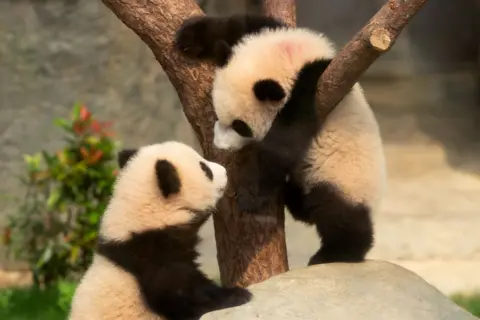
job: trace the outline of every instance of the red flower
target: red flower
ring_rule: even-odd
[[[96,120],[92,120],[90,126],[91,130],[95,133],[99,133],[100,132],[102,128],[100,122],[99,122]]]
[[[91,116],[91,112],[89,111],[85,105],[81,105],[79,114],[79,118],[81,121],[85,121],[89,120]]]
[[[81,147],[80,149],[80,153],[81,153],[83,159],[87,159],[89,157],[89,153],[87,149],[85,147]]]
[[[97,162],[102,158],[103,154],[104,153],[100,150],[95,150],[93,153],[93,154],[89,160],[90,163],[93,164]]]
[[[78,135],[80,135],[84,133],[85,132],[85,128],[82,124],[82,123],[75,121],[75,123],[73,125],[73,131]]]

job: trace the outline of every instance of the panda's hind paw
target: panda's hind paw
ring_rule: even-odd
[[[252,293],[247,289],[239,287],[235,287],[230,289],[230,296],[229,300],[233,302],[232,303],[236,305],[240,305],[249,302],[252,298]]]

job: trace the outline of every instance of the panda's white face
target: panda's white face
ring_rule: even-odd
[[[143,147],[130,155],[121,170],[114,187],[114,194],[105,213],[101,231],[104,236],[115,237],[121,239],[128,237],[131,232],[139,232],[155,228],[163,228],[167,226],[187,225],[201,218],[206,218],[216,206],[217,202],[223,195],[228,181],[226,169],[219,164],[208,161],[201,156],[192,148],[182,143],[172,141]]]
[[[235,131],[230,127],[223,126],[220,122],[216,121],[214,128],[214,140],[213,142],[216,147],[220,149],[231,150],[235,151],[241,149],[245,145],[249,143],[251,139],[241,136]]]
[[[274,30],[265,29],[258,33],[246,36],[240,43],[232,48],[232,54],[226,65],[216,70],[212,91],[213,104],[218,120],[214,129],[214,143],[217,148],[224,149],[236,150],[253,140],[262,140],[266,135],[279,111],[284,107],[290,97],[290,92],[295,82],[298,73],[306,62],[333,57],[335,53],[333,46],[323,35],[307,29],[295,28],[279,28]]]

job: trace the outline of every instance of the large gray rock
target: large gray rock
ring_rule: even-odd
[[[293,270],[249,287],[254,295],[254,299],[248,304],[239,307],[217,311],[203,316],[200,320],[215,320],[219,319],[240,320],[260,319],[291,320],[307,320],[312,319],[333,320],[354,319],[383,320],[442,320],[446,319],[459,320],[473,320],[477,318],[459,307],[435,288],[427,283],[417,275],[399,266],[386,262],[372,260],[359,264],[328,264]]]

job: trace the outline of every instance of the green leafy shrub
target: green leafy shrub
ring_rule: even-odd
[[[84,105],[75,105],[71,119],[56,119],[54,124],[62,129],[66,144],[64,148],[53,154],[43,151],[33,155],[25,155],[26,173],[22,180],[26,187],[26,195],[20,202],[19,211],[9,217],[9,223],[4,235],[4,240],[15,257],[26,261],[30,264],[36,284],[47,284],[54,281],[78,276],[90,264],[97,235],[98,224],[110,197],[117,169],[115,161],[116,144],[109,129],[112,123],[106,123],[96,120]]]
[[[61,281],[57,283],[53,283],[43,290],[37,287],[27,288],[22,288],[0,289],[0,319],[17,320],[63,320],[67,318],[74,292],[76,288],[76,283]]]

